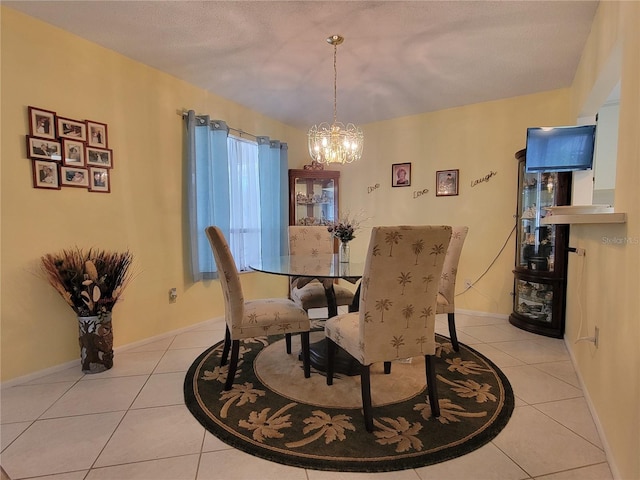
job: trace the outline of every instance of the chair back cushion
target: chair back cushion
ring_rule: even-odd
[[[291,255],[297,255],[301,254],[314,256],[321,254],[334,254],[334,240],[332,235],[328,230],[326,226],[289,226],[289,251]]]
[[[451,226],[393,226],[389,227],[373,227],[362,280],[359,316],[359,340],[362,358],[358,360],[366,364],[435,353],[435,316],[438,285],[451,235]]]
[[[468,231],[468,226],[453,226],[452,229],[451,239],[444,261],[442,273],[440,277],[439,288],[439,292],[446,302],[446,304],[449,308],[444,313],[453,312],[455,307],[455,286],[460,256]]]
[[[240,279],[236,265],[227,242],[221,230],[215,226],[209,226],[205,230],[210,243],[216,264],[223,293],[225,305],[225,320],[231,331],[235,324],[240,325],[244,314],[244,299]]]

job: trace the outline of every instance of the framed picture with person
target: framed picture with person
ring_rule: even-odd
[[[91,167],[89,170],[89,191],[93,192],[108,193],[110,192],[110,170],[106,168],[99,168]]]
[[[107,135],[107,125],[103,123],[88,120],[86,121],[87,131],[87,145],[94,147],[105,148],[108,146]]]
[[[33,184],[34,188],[53,189],[59,190],[60,188],[59,165],[55,162],[39,160],[32,160]]]
[[[459,182],[458,178],[459,174],[459,169],[453,170],[436,171],[436,196],[454,196],[458,195],[458,188]]]
[[[52,139],[52,140],[56,139],[56,112],[51,111],[29,106],[28,109],[30,135],[41,138]]]
[[[392,187],[405,187],[411,185],[411,163],[401,163],[397,164],[392,164]]]

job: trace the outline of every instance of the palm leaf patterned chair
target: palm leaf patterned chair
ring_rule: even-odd
[[[226,366],[230,349],[231,355],[225,386],[225,390],[230,390],[236,374],[239,354],[240,340],[262,336],[301,333],[302,350],[304,374],[306,378],[310,378],[310,363],[309,340],[310,322],[307,312],[289,299],[283,298],[276,298],[245,301],[240,280],[235,262],[222,231],[217,226],[210,226],[205,229],[216,263],[223,292],[225,307],[226,333],[220,366]]]
[[[432,360],[436,348],[435,337],[435,316],[438,285],[451,235],[451,226],[393,226],[372,228],[361,288],[359,311],[341,315],[328,319],[324,328],[327,340],[327,385],[333,384],[333,365],[336,346],[343,348],[361,364],[361,386],[365,425],[370,433],[373,429],[370,365],[374,363],[385,362],[385,373],[390,373],[391,361],[424,355],[429,400],[433,416],[439,416],[439,410],[434,367]]]
[[[436,314],[448,314],[448,324],[451,342],[455,352],[459,351],[455,322],[455,287],[459,261],[464,243],[469,229],[467,226],[453,226],[451,240],[448,247],[440,280],[437,301],[437,305]]]
[[[337,306],[350,305],[353,301],[354,293],[345,287],[333,283],[334,279],[325,279],[320,281],[311,277],[298,277],[292,279],[290,285],[290,296],[293,301],[307,311],[312,308],[322,308],[327,307],[325,288],[333,285]],[[289,226],[289,249],[290,255],[303,255],[314,256],[334,253],[334,238],[325,226]]]

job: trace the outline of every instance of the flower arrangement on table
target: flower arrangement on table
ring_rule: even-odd
[[[110,313],[130,281],[132,277],[130,268],[134,257],[129,251],[121,252],[113,252],[92,249],[84,250],[76,247],[53,254],[47,254],[41,257],[41,264],[43,273],[48,281],[71,307],[78,317],[103,316]]]
[[[361,215],[356,215],[352,216],[348,213],[338,217],[340,218],[336,221],[327,223],[328,230],[332,235],[343,243],[347,243],[355,238],[355,234],[360,228],[365,219],[361,219]]]

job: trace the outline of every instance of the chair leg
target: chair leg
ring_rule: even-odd
[[[384,365],[384,373],[386,374],[390,374],[391,370],[391,362],[386,362],[385,360]]]
[[[327,385],[333,385],[334,362],[334,358],[336,349],[336,344],[330,339],[326,337],[327,360],[326,365],[326,381]]]
[[[233,383],[237,369],[239,353],[239,348],[240,340],[233,340],[231,348],[231,358],[224,390],[227,391],[232,388]]]
[[[363,406],[363,411],[366,430],[371,433],[373,430],[373,424],[372,401],[371,396],[370,373],[370,366],[361,365],[361,390]]]
[[[220,366],[223,366],[227,364],[228,357],[231,344],[231,338],[230,331],[228,326],[226,326],[226,330],[223,348],[223,350],[221,358]]]
[[[290,333],[286,333],[285,336],[286,352],[287,354],[291,354],[292,347],[291,346],[291,335]]]
[[[301,332],[301,338],[302,350],[303,362],[304,374],[305,378],[310,378],[310,334],[307,330],[307,332]]]
[[[457,338],[455,323],[455,313],[448,313],[448,323],[451,342],[453,347],[454,351],[459,352],[459,344]]]
[[[425,363],[427,386],[429,401],[432,414],[433,417],[439,417],[440,415],[439,403],[437,391],[436,378],[435,371],[435,367],[432,355],[425,355]]]

